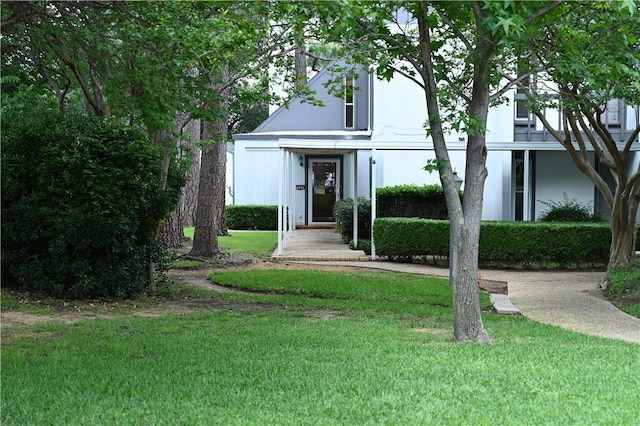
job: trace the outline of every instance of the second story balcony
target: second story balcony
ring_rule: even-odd
[[[640,107],[627,105],[621,100],[614,99],[608,102],[605,112],[601,118],[616,142],[625,143],[634,131],[640,124]],[[527,100],[524,94],[519,93],[515,95],[515,103],[514,142],[557,142],[536,116],[527,109]],[[556,108],[546,108],[542,111],[549,123],[557,130],[563,130],[562,113]],[[637,146],[634,150],[640,150],[640,141],[636,138]]]

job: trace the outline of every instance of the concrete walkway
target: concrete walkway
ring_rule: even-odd
[[[482,279],[488,280],[508,282],[508,295],[512,304],[526,316],[536,321],[587,334],[636,343],[640,343],[640,320],[619,310],[602,296],[598,286],[605,273],[600,272],[568,271],[523,271],[481,270]],[[448,269],[419,264],[394,263],[382,260],[368,261],[363,252],[351,250],[341,242],[339,235],[332,230],[305,230],[295,230],[281,256],[274,254],[273,259],[283,261],[303,261],[307,263],[327,264],[368,268],[427,275],[448,278]]]

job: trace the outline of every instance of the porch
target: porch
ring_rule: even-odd
[[[280,255],[277,248],[270,258],[277,261],[369,261],[370,257],[365,254],[363,250],[351,250],[347,245],[343,243],[339,234],[333,229],[298,228],[284,233],[281,245]]]

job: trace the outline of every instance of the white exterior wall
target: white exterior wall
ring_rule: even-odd
[[[541,201],[546,202],[550,200],[556,202],[563,202],[565,193],[570,200],[575,199],[582,203],[588,204],[593,212],[594,190],[594,185],[586,176],[582,174],[572,162],[567,152],[563,151],[539,151],[536,153],[535,172],[536,179],[535,196],[535,219],[537,219],[542,212],[548,210],[548,206],[544,205]],[[590,152],[589,156],[592,164],[594,160],[594,154]]]
[[[264,205],[278,205],[278,181],[279,165],[281,164],[279,150],[276,141],[236,141],[235,153],[234,182],[235,193],[234,202],[239,205],[253,204]]]
[[[513,142],[514,132],[515,102],[514,100],[515,90],[510,90],[505,95],[508,101],[492,108],[490,108],[487,119],[487,127],[486,140],[488,147],[493,143]]]
[[[562,201],[564,192],[570,198],[592,206],[595,194],[593,184],[579,172],[565,151],[555,143],[547,142],[543,148],[524,142],[514,142],[514,89],[505,94],[509,101],[490,109],[487,125],[487,167],[489,174],[485,183],[482,220],[512,220],[514,216],[512,150],[535,150],[535,182],[528,182],[528,189],[534,192],[535,220],[547,207],[539,201]],[[371,138],[372,146],[388,147],[401,143],[405,148],[424,147],[424,150],[376,150],[376,174],[374,178],[377,187],[405,184],[440,184],[437,172],[431,174],[422,169],[435,155],[423,125],[426,119],[426,109],[423,91],[414,83],[400,75],[388,82],[374,79]],[[235,204],[278,204],[278,178],[281,167],[277,136],[274,140],[237,140],[235,150],[235,169],[232,176]],[[371,149],[359,149],[357,159],[357,196],[370,198],[371,180],[370,174]],[[460,177],[465,180],[465,160],[466,134],[449,134],[447,138],[452,164]],[[342,152],[342,198],[353,198],[352,175],[352,153]],[[306,191],[294,190],[296,224],[303,224],[306,216]],[[291,185],[308,185],[305,167],[299,165],[297,152],[293,161]],[[630,158],[629,170],[636,170],[640,162],[640,151]],[[626,115],[627,126],[631,127],[637,118],[632,108]],[[332,151],[328,148],[317,153],[325,156]],[[339,150],[341,140],[330,140]],[[306,155],[315,155],[309,149]],[[369,145],[354,145],[360,147]]]
[[[234,154],[228,151],[227,150],[226,171],[226,180],[225,203],[227,205],[234,204],[234,198],[233,200],[234,192],[234,178],[233,174],[234,164]]]

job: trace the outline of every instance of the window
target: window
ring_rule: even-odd
[[[531,113],[529,110],[528,101],[524,93],[524,89],[518,87],[516,91],[515,101],[516,105],[515,118],[519,121],[532,121],[533,118]],[[529,80],[524,83],[529,88],[531,84],[531,80]]]
[[[527,79],[523,80],[523,84],[524,88],[517,87],[515,98],[515,117],[516,121],[525,121],[529,122],[533,121],[533,115],[529,110],[529,103],[525,94],[525,89],[535,90],[536,84],[535,77],[531,74]],[[526,59],[519,59],[517,66],[517,75],[522,75],[530,71],[530,65]]]
[[[352,75],[346,75],[345,78],[345,91],[344,114],[344,129],[355,129],[355,108],[354,83],[354,79]]]
[[[610,125],[616,126],[620,125],[620,107],[618,99],[612,99],[607,102],[606,107],[606,111],[602,118],[605,124]]]

